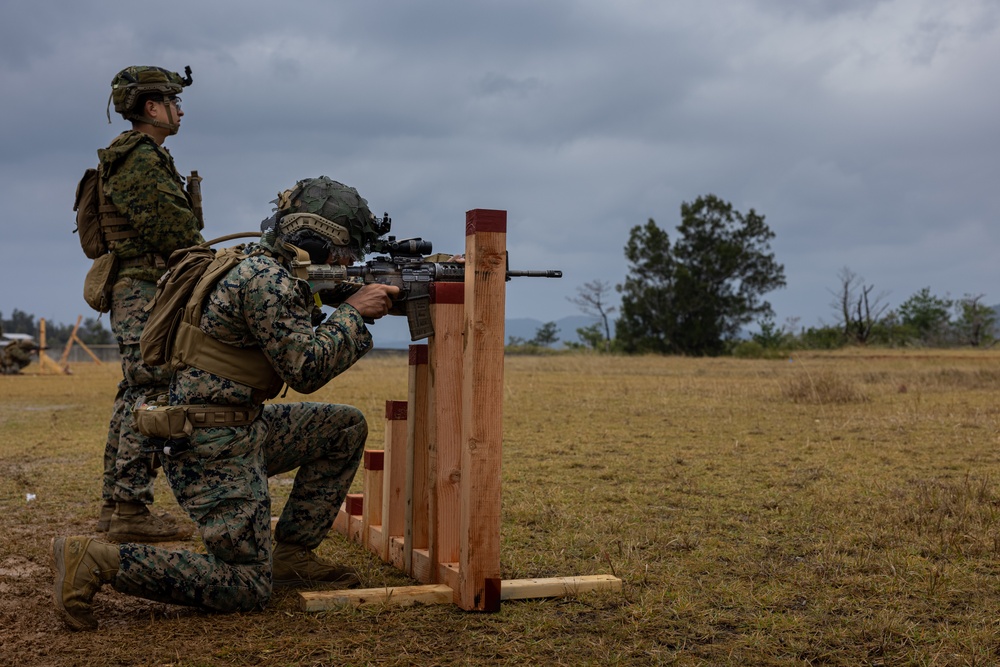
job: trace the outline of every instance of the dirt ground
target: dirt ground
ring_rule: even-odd
[[[502,579],[613,574],[624,580],[624,590],[504,603],[496,614],[465,613],[454,605],[349,608],[302,613],[296,591],[277,592],[266,609],[246,614],[215,614],[128,597],[105,587],[95,598],[96,632],[71,632],[56,618],[51,597],[50,541],[55,535],[91,534],[98,514],[102,446],[119,369],[79,365],[73,376],[0,376],[0,667],[85,665],[198,667],[220,665],[672,665],[976,666],[1000,665],[1000,429],[1000,351],[881,351],[801,355],[779,360],[628,358],[587,355],[511,358],[505,361],[501,552]],[[406,360],[365,360],[310,399],[353,404],[369,416],[369,447],[383,443],[385,400],[406,397]],[[319,547],[320,557],[356,566],[368,588],[417,583],[335,534]],[[180,512],[161,476],[156,484],[156,511]],[[272,479],[272,515],[279,511],[290,480]]]

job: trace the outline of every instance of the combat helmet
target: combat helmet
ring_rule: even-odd
[[[262,232],[272,231],[282,242],[307,250],[313,261],[326,262],[326,256],[336,246],[349,248],[359,260],[378,238],[389,231],[391,220],[386,216],[379,220],[371,212],[366,201],[356,189],[324,176],[297,181],[295,186],[280,193],[273,202],[276,206],[274,215],[262,223]]]
[[[191,67],[185,66],[185,76],[159,67],[151,66],[130,66],[117,73],[111,83],[112,90],[108,103],[108,119],[110,124],[110,107],[113,102],[116,113],[120,114],[127,120],[137,120],[157,126],[165,127],[175,133],[179,126],[173,120],[169,105],[167,109],[168,123],[156,121],[143,115],[138,103],[149,95],[161,95],[163,99],[178,95],[183,89],[192,84]]]

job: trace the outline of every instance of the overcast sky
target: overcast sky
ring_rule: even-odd
[[[6,0],[0,9],[0,198],[5,206],[0,260],[0,311],[7,318],[15,308],[64,324],[93,315],[81,297],[88,264],[73,233],[73,193],[80,174],[127,123],[105,113],[112,77],[133,63],[193,70],[194,84],[183,93],[185,115],[180,133],[166,142],[181,172],[202,174],[207,237],[258,228],[277,192],[306,177],[326,175],[358,188],[376,213],[390,212],[397,237],[423,236],[444,252],[464,249],[464,212],[477,207],[507,210],[511,268],[562,268],[564,279],[508,282],[507,315],[550,321],[580,312],[569,300],[586,281],[623,282],[628,267],[622,252],[631,228],[652,218],[674,238],[681,204],[708,193],[763,215],[776,236],[771,247],[785,268],[788,286],[768,295],[780,325],[795,317],[800,327],[834,322],[831,302],[841,268],[848,267],[895,307],[925,286],[939,296],[985,295],[984,304],[1000,303],[1000,232],[1000,86],[994,73],[1000,61],[1000,3],[995,0],[495,0],[416,0],[275,2]]]

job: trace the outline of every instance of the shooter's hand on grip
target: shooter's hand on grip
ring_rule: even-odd
[[[363,287],[363,283],[345,281],[331,286],[327,286],[317,292],[323,305],[335,308],[341,305],[351,296],[357,293]]]
[[[393,298],[399,294],[399,287],[377,283],[370,283],[365,285],[355,293],[346,299],[344,303],[351,305],[367,320],[380,318],[388,314],[393,302]]]

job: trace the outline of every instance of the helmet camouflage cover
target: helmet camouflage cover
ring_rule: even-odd
[[[377,220],[368,207],[368,202],[353,188],[324,176],[298,181],[294,187],[281,193],[274,202],[277,206],[277,217],[281,220],[281,235],[293,234],[301,226],[317,231],[339,246],[349,245],[363,252],[380,236],[388,231],[385,223]]]
[[[192,82],[190,67],[186,67],[184,77],[177,73],[156,66],[130,66],[117,73],[111,83],[112,91],[111,96],[115,111],[127,119],[131,117],[140,96],[152,93],[159,93],[165,96],[177,95]]]

